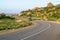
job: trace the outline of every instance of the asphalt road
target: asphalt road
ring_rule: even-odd
[[[24,29],[20,31],[10,33],[2,35],[0,35],[0,40],[60,40],[60,24],[53,23],[40,21],[35,21],[33,22],[37,24],[35,25],[31,28],[27,29]]]

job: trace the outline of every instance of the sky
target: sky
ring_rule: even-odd
[[[19,13],[21,11],[29,9],[33,9],[35,7],[43,7],[47,5],[47,3],[51,2],[55,5],[60,4],[60,0],[0,0],[0,12],[9,13]]]

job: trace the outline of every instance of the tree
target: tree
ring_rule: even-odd
[[[1,13],[0,16],[0,18],[2,18],[6,16],[6,14],[5,13]]]

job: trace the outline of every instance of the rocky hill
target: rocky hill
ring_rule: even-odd
[[[47,7],[35,7],[35,8],[24,11],[21,11],[19,15],[21,17],[27,17],[25,18],[31,17],[33,19],[45,20],[49,20],[56,21],[56,20],[60,21],[60,4],[56,5],[53,5],[51,2],[47,4]]]

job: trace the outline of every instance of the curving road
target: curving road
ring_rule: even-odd
[[[53,23],[41,21],[32,21],[37,24],[32,27],[33,28],[26,29],[19,31],[7,34],[1,35],[0,36],[0,40],[60,40],[60,24]]]

